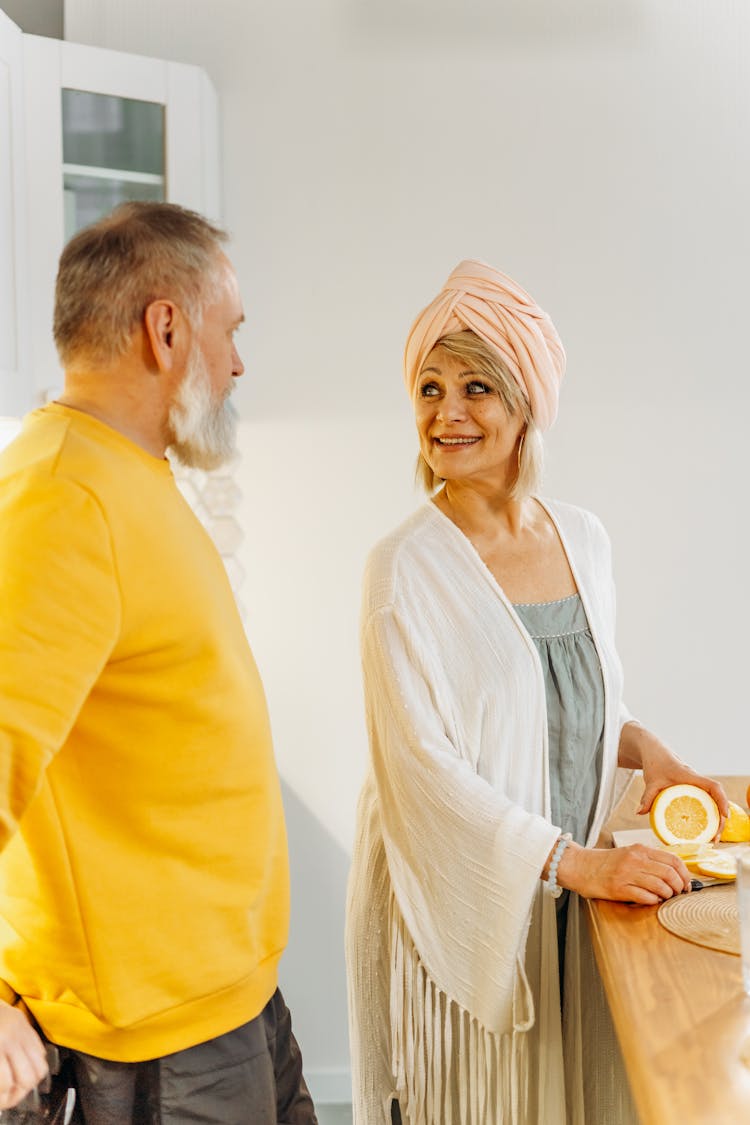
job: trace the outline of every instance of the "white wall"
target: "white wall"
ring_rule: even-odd
[[[632,708],[698,766],[716,772],[749,772],[743,697],[747,627],[746,420],[749,397],[745,340],[749,238],[750,12],[741,0],[505,0],[295,0],[274,4],[237,0],[66,0],[66,35],[72,39],[203,64],[213,77],[223,105],[225,216],[250,318],[242,343],[248,371],[242,392],[247,586],[250,632],[270,697],[280,767],[287,787],[296,871],[294,934],[284,978],[310,1068],[318,1072],[346,1066],[340,931],[345,863],[366,752],[360,701],[356,631],[361,566],[369,545],[414,506],[412,425],[400,381],[400,354],[408,323],[460,258],[480,255],[518,278],[552,314],[570,354],[559,422],[549,440],[548,492],[595,508],[612,533],[619,587],[620,637]]]

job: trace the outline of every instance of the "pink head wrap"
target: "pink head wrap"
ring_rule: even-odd
[[[498,354],[528,400],[534,421],[541,431],[548,429],[556,418],[560,384],[565,370],[565,353],[558,335],[549,317],[518,284],[504,274],[483,262],[469,259],[461,262],[452,272],[437,297],[418,315],[408,335],[404,358],[406,383],[413,399],[420,371],[428,355],[443,336],[470,329]]]

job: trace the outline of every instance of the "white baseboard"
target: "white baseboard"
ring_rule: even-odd
[[[315,1070],[305,1069],[304,1076],[311,1093],[314,1102],[322,1105],[327,1104],[351,1104],[351,1072],[345,1068],[322,1068]]]

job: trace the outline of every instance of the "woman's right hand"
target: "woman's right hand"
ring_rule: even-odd
[[[558,867],[557,880],[561,886],[575,891],[583,897],[630,902],[643,905],[654,905],[690,889],[691,876],[682,860],[666,851],[640,844],[610,849],[586,848],[572,842],[564,851]]]
[[[41,1082],[49,1071],[44,1046],[40,1038],[22,1011],[0,1000],[0,1110],[15,1106]]]

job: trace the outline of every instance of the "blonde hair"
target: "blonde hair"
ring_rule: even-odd
[[[192,323],[199,324],[203,307],[217,291],[220,283],[219,255],[227,234],[197,213],[169,203],[127,202],[74,236],[61,254],[56,284],[54,322],[54,339],[63,365],[82,360],[88,363],[107,363],[124,354],[148,304],[159,298],[170,298],[179,304]]]
[[[472,331],[466,330],[444,336],[436,343],[449,354],[470,364],[473,371],[487,380],[497,392],[503,404],[510,415],[520,414],[525,424],[519,448],[518,473],[510,494],[516,500],[531,495],[540,489],[543,474],[544,451],[541,433],[533,421],[529,404],[521,389],[497,353]],[[428,494],[432,494],[442,482],[444,478],[438,478],[420,452],[417,461],[415,478]]]

